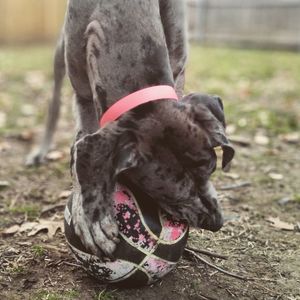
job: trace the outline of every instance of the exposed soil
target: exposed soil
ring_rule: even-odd
[[[45,98],[49,97],[51,84],[49,63],[45,66],[34,65],[19,71],[10,71],[14,62],[8,61],[8,70],[2,70],[0,78],[0,102],[2,114],[6,116],[6,122],[0,123],[0,181],[8,181],[0,189],[0,231],[2,235],[0,242],[0,299],[143,299],[148,300],[157,299],[240,299],[300,299],[300,213],[299,174],[300,166],[299,143],[299,94],[294,90],[288,95],[284,87],[280,90],[281,94],[271,100],[262,92],[269,88],[263,85],[275,81],[273,87],[278,89],[281,80],[299,87],[299,79],[288,73],[288,66],[294,63],[300,68],[300,61],[287,55],[285,59],[288,63],[262,79],[260,83],[253,86],[251,76],[243,71],[243,82],[230,81],[231,91],[220,90],[229,80],[219,75],[214,84],[206,78],[204,69],[197,72],[191,68],[188,79],[188,89],[222,93],[227,98],[237,95],[237,99],[224,101],[228,109],[229,133],[235,143],[237,154],[229,174],[217,171],[213,179],[218,190],[227,221],[221,231],[214,233],[194,229],[190,230],[189,245],[227,255],[227,260],[205,258],[226,270],[248,278],[243,280],[230,277],[198,261],[193,261],[183,258],[176,269],[155,285],[138,289],[125,290],[99,284],[78,267],[66,245],[64,236],[59,230],[51,240],[44,231],[28,238],[27,233],[18,233],[4,236],[3,231],[11,226],[39,219],[62,220],[64,207],[56,205],[66,200],[60,197],[62,191],[70,190],[69,159],[69,148],[74,130],[70,109],[70,87],[65,87],[63,116],[56,139],[56,147],[64,156],[37,169],[28,169],[23,166],[24,159],[32,144],[32,138],[39,135],[42,127],[41,108],[45,107]],[[288,121],[278,124],[252,124],[258,113],[270,110],[282,113],[282,122],[296,114],[296,122],[285,130],[284,126]],[[268,221],[268,217],[277,217],[282,221],[295,226],[295,230],[283,230],[283,225],[277,222],[275,227]],[[196,48],[192,54],[192,63],[201,59],[213,51]],[[229,53],[216,50],[214,59],[227,59]],[[229,52],[241,59],[250,56],[251,52]],[[48,48],[39,51],[44,51],[47,61],[51,61]],[[260,59],[264,62],[268,53],[262,53]],[[52,210],[42,213],[48,206],[55,206]],[[259,90],[256,94],[251,94],[251,88]],[[207,69],[210,69],[209,62],[205,62]],[[242,126],[247,120],[249,125]],[[294,138],[287,134],[294,133]],[[28,58],[31,52],[28,48]]]

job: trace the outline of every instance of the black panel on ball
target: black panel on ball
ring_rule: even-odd
[[[126,288],[135,288],[144,286],[148,284],[148,280],[149,280],[148,276],[142,271],[141,270],[137,270],[127,278],[121,281],[113,284],[116,285],[117,287]]]
[[[130,189],[134,196],[142,213],[142,216],[144,221],[149,228],[155,235],[155,236],[159,237],[160,234],[162,229],[160,222],[158,211],[159,211],[159,208],[155,201],[149,196],[145,193],[141,191],[139,187],[128,180],[120,176],[120,177],[119,181]]]
[[[187,241],[188,235],[188,229],[184,236],[178,241],[171,245],[169,244],[160,244],[154,252],[153,254],[156,256],[169,261],[177,263],[179,259],[180,259],[182,255]]]

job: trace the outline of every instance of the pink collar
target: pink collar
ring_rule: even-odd
[[[165,85],[161,85],[159,86],[155,86],[143,89],[135,92],[121,99],[112,105],[103,115],[100,121],[100,127],[103,127],[104,125],[117,119],[123,114],[142,104],[152,101],[163,99],[171,99],[178,100],[178,97],[173,87]]]

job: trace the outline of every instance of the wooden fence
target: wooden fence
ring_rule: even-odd
[[[188,5],[189,18],[190,38],[199,42],[209,44],[219,44],[261,47],[274,47],[291,48],[300,50],[300,0],[177,0],[180,1],[187,1]],[[0,0],[0,44],[5,44],[33,42],[43,42],[52,41],[56,39],[63,21],[67,0]]]
[[[198,41],[208,44],[220,44],[244,46],[257,47],[300,49],[300,0],[188,0],[188,6],[190,29],[190,39]]]
[[[33,42],[41,42],[52,41],[57,38],[65,14],[66,0],[0,0],[0,43],[5,44]]]

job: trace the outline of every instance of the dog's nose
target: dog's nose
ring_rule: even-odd
[[[221,229],[224,223],[224,221],[223,216],[221,212],[218,211],[211,215],[209,217],[205,218],[201,225],[199,227],[203,229],[210,230],[208,231],[216,232]]]

